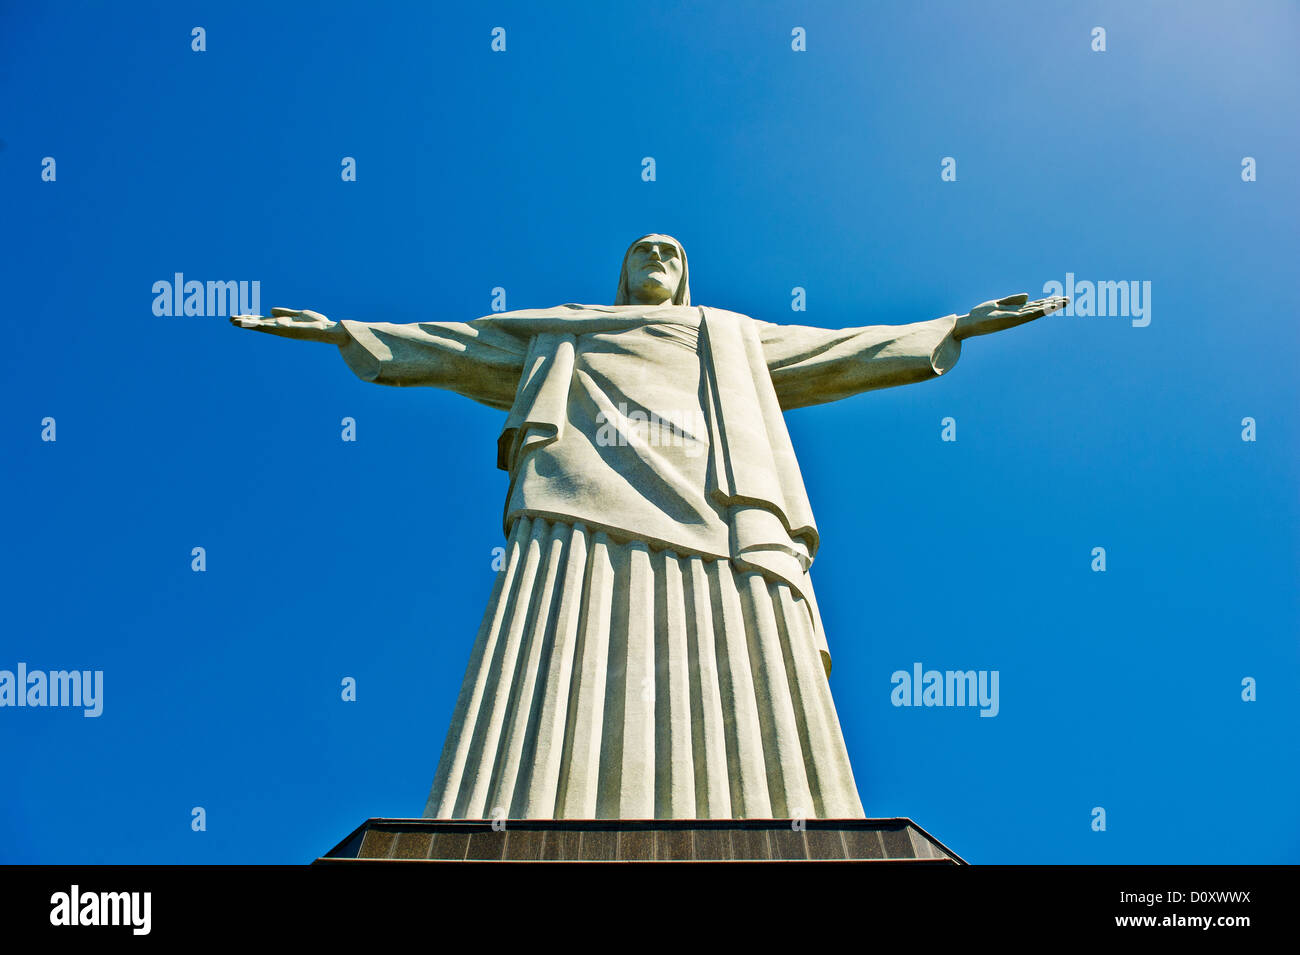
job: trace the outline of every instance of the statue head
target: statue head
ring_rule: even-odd
[[[649,234],[636,239],[625,253],[614,305],[646,304],[650,305],[669,304],[690,306],[688,265],[683,246],[671,237],[659,234]]]

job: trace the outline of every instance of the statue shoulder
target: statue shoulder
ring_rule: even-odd
[[[771,324],[755,318],[747,314],[725,309],[709,306],[699,306],[700,311],[706,321],[710,321],[714,323],[725,322],[734,326],[743,332],[754,331]]]
[[[735,318],[736,320],[753,322],[751,321],[757,321],[747,314],[725,309],[709,306],[700,306],[708,312],[719,314]]]
[[[482,316],[483,319],[494,320],[529,319],[570,316],[576,313],[603,308],[599,306],[592,306],[573,303],[566,303],[546,308],[534,308],[495,312]]]

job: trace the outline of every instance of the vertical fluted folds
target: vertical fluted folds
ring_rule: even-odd
[[[842,818],[863,816],[830,691],[814,641],[809,609],[786,585],[754,571],[737,571],[730,562],[654,549],[643,542],[620,542],[582,526],[525,517],[517,520],[468,665],[425,814],[437,818]]]

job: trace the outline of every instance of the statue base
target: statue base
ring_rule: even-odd
[[[312,864],[377,863],[420,863],[424,864],[596,862],[888,863],[966,865],[965,861],[909,819],[813,819],[797,821],[774,819],[704,820],[505,820],[494,823],[482,820],[398,819],[372,818]]]

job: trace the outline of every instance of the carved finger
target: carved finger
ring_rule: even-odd
[[[997,306],[1017,308],[1024,305],[1028,300],[1028,295],[1025,293],[1018,293],[996,301]]]

